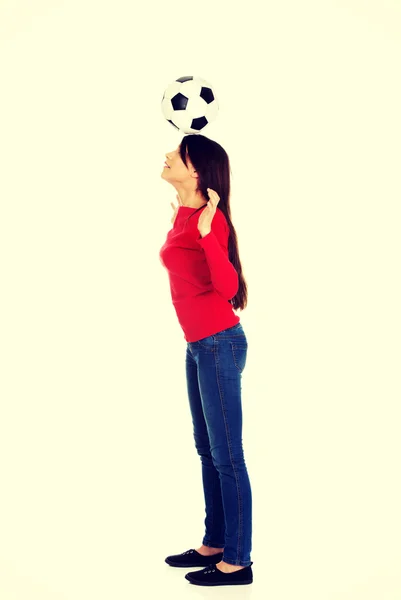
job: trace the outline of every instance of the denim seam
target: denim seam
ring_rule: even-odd
[[[215,515],[214,504],[215,492],[215,488],[213,484],[212,493],[212,499],[211,503],[212,509],[212,516],[211,521],[212,521],[211,525],[211,529],[214,536],[214,527]]]

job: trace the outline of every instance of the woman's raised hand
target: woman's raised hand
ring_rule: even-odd
[[[178,211],[179,206],[183,205],[182,204],[182,202],[178,194],[177,193],[176,198],[178,202],[178,203],[177,207],[173,202],[170,203],[172,207],[174,212],[171,221],[171,222],[173,225]]]

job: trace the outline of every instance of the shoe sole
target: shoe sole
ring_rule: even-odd
[[[207,586],[238,585],[243,585],[252,584],[253,582],[253,578],[252,580],[240,581],[234,582],[236,581],[224,582],[198,582],[192,581],[185,576],[186,579],[193,585]]]

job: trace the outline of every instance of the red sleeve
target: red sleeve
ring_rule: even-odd
[[[211,280],[214,288],[224,299],[231,300],[236,294],[238,290],[238,273],[229,259],[228,254],[228,245],[229,229],[224,214],[217,209],[212,221],[211,230],[204,238],[200,237],[196,240],[204,250],[211,275]]]

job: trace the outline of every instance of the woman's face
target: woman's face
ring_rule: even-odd
[[[166,153],[166,162],[168,166],[165,166],[162,173],[162,176],[169,180],[174,180],[180,182],[187,181],[191,176],[191,172],[193,172],[193,168],[190,161],[188,155],[187,158],[188,167],[182,160],[180,154],[180,145],[176,149],[170,152]]]

